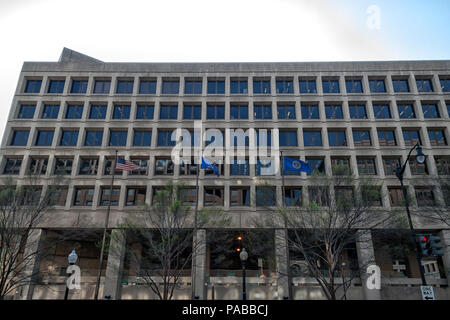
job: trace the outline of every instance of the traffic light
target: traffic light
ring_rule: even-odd
[[[235,239],[235,244],[236,252],[240,253],[242,249],[242,239],[243,239],[241,235],[238,235]]]
[[[431,235],[430,238],[431,246],[432,250],[432,254],[433,256],[437,256],[444,255],[443,246],[441,242],[441,240],[439,236],[435,236]]]
[[[419,243],[420,243],[421,251],[423,256],[436,256],[443,255],[444,253],[442,249],[443,245],[441,244],[441,240],[439,236],[434,236],[430,234],[425,234],[421,235],[418,235]]]

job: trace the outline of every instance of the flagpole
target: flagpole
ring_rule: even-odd
[[[191,300],[195,299],[195,281],[196,259],[197,251],[196,253],[197,231],[197,219],[198,211],[199,189],[199,176],[201,164],[197,164],[196,186],[196,202],[194,220],[194,226],[193,239],[194,243],[192,259],[191,278],[191,286],[192,290],[191,295]]]
[[[110,191],[108,204],[104,227],[103,232],[103,236],[100,257],[100,259],[98,267],[98,273],[94,297],[95,300],[98,300],[99,287],[103,262],[104,251],[106,238],[107,229],[109,220],[111,204],[111,200],[114,181],[115,173],[115,169],[117,161],[117,150],[115,150],[115,159],[112,165],[112,178],[110,186]]]
[[[285,216],[284,221],[285,241],[286,252],[287,266],[287,271],[288,289],[289,299],[292,299],[292,286],[291,284],[292,282],[290,270],[290,258],[289,249],[288,234],[287,223],[287,219]],[[285,197],[285,188],[284,167],[284,162],[283,151],[280,151],[281,155],[281,165],[282,187],[282,198],[283,196],[282,202],[283,208],[285,211],[285,215],[287,214],[286,208]]]

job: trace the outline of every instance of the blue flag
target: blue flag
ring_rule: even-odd
[[[220,175],[218,168],[213,164],[204,158],[202,157],[201,165],[201,169],[208,169],[208,168],[213,170],[217,175],[217,176],[221,176]]]
[[[310,174],[310,171],[309,164],[298,159],[283,157],[283,166],[284,170],[299,171],[299,172],[302,171],[306,172]]]

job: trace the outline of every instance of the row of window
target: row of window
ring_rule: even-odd
[[[276,77],[276,94],[294,94],[294,77]],[[300,94],[317,94],[317,82],[315,77],[298,77],[299,90]],[[271,94],[272,90],[270,76],[261,78],[253,78],[253,94]],[[248,94],[248,79],[244,77],[230,78],[230,94]],[[346,94],[359,93],[364,93],[364,89],[362,77],[345,77],[345,84]],[[162,78],[161,94],[179,94],[180,88],[180,78]],[[186,78],[184,82],[184,94],[202,94],[203,88],[203,82],[201,78]],[[156,94],[157,78],[139,78],[138,94]],[[207,78],[207,94],[225,94],[225,78]],[[339,82],[339,77],[322,77],[321,81],[323,93],[341,93]],[[416,76],[415,81],[418,92],[435,92],[436,90],[433,84],[433,76]],[[96,78],[93,83],[92,94],[109,94],[111,90],[111,78]],[[134,94],[134,80],[129,78],[119,78],[116,83],[115,94]],[[369,76],[369,89],[371,93],[386,93],[386,77],[373,77]],[[72,78],[69,90],[70,94],[86,94],[88,87],[88,79]],[[392,77],[392,85],[394,92],[399,93],[411,92],[409,79],[405,77]],[[60,94],[64,93],[65,79],[49,79],[46,92],[52,94]],[[40,93],[42,82],[40,78],[27,79],[24,89],[24,93]],[[441,76],[439,82],[442,92],[450,92],[450,76]]]
[[[251,194],[249,186],[231,186],[229,194],[229,207],[242,206],[251,206]],[[82,187],[74,187],[72,206],[93,206],[95,186],[84,186]],[[147,186],[126,186],[124,206],[134,206],[144,204],[146,200]],[[255,202],[256,206],[277,206],[276,187],[265,186],[261,187],[256,186],[256,197]],[[224,206],[225,191],[223,187],[207,187],[203,187],[204,197],[203,206]],[[101,186],[100,191],[98,206],[118,206],[120,201],[120,187],[114,186],[111,191],[110,186]],[[320,206],[330,206],[330,193],[328,187],[308,186],[307,191],[308,201],[314,202]],[[436,198],[434,194],[435,188],[430,186],[415,186],[414,190],[418,206],[437,206]],[[303,187],[283,187],[284,206],[303,206]],[[391,206],[402,206],[404,202],[403,194],[401,188],[397,186],[387,186]],[[180,202],[184,205],[194,206],[197,199],[195,187],[187,187],[182,189]],[[53,204],[59,206],[65,206],[68,194],[68,186],[56,188],[56,194],[53,198]],[[336,202],[354,195],[354,187],[335,187]],[[369,192],[371,199],[366,199],[374,206],[382,206],[382,197],[379,187],[373,187],[375,192]],[[29,202],[38,202],[43,187],[30,187],[32,196]],[[450,188],[441,188],[446,200],[446,205],[450,204],[447,196],[450,195]],[[153,187],[153,200],[155,195],[163,187]]]
[[[249,106],[245,103],[231,103],[229,110],[230,120],[249,120]],[[161,104],[159,108],[159,120],[178,120],[178,103]],[[273,119],[271,103],[254,103],[253,108],[253,117],[257,120]],[[202,120],[202,106],[198,104],[183,104],[183,120]],[[277,119],[297,119],[294,103],[277,103]],[[350,119],[368,119],[368,112],[365,103],[354,103],[350,102],[348,108]],[[387,103],[378,103],[374,102],[372,107],[374,119],[392,119],[391,106]],[[325,103],[325,119],[344,119],[343,105],[339,103]],[[208,103],[206,111],[206,119],[217,120],[225,119],[225,105]],[[301,119],[320,119],[318,103],[301,103]],[[125,120],[130,119],[132,105],[114,104],[111,119],[118,120]],[[416,119],[416,112],[413,103],[397,103],[398,115],[400,119]],[[424,119],[430,119],[441,118],[441,113],[437,103],[422,103],[421,106]],[[135,119],[154,119],[155,109],[153,103],[143,105],[137,105]],[[40,119],[58,119],[60,104],[45,104],[40,115]],[[64,115],[64,119],[82,119],[84,105],[68,104]],[[17,119],[33,119],[37,104],[20,104],[17,115]],[[89,110],[88,119],[106,119],[107,105],[91,104]],[[447,103],[447,111],[450,116],[450,103]]]
[[[53,170],[48,168],[48,157],[40,156],[34,156],[29,159],[27,172],[32,174],[45,175],[49,169],[55,174],[71,175],[74,169],[74,158],[56,156]],[[105,157],[102,168],[100,168],[100,157],[80,157],[77,175],[97,175],[100,169],[103,175],[112,175],[113,158]],[[380,173],[375,156],[356,156],[358,175],[376,175]],[[332,175],[352,174],[350,157],[339,156],[331,158]],[[175,171],[175,165],[169,157],[156,157],[153,175],[166,175],[173,176]],[[250,167],[249,158],[240,160],[234,159],[229,166],[230,175],[250,176]],[[401,156],[382,156],[383,171],[386,176],[394,176],[397,168],[401,165]],[[22,165],[22,158],[16,157],[6,158],[3,174],[19,175]],[[275,167],[272,160],[258,160],[255,166],[256,175],[275,175]],[[130,171],[130,175],[149,176],[149,158],[133,158],[129,159],[141,169]],[[434,156],[435,165],[439,175],[450,175],[450,156]],[[306,157],[312,174],[318,173],[325,174],[325,157]],[[408,163],[412,175],[420,175],[429,174],[427,162],[419,164],[413,155]],[[198,166],[192,159],[191,164],[182,162],[178,167],[179,175],[197,175]],[[298,171],[284,170],[282,175],[301,175]],[[224,175],[224,164],[217,164],[220,175]],[[211,169],[206,169],[205,175],[213,175],[216,173]],[[116,175],[121,175],[122,171],[117,171]],[[430,162],[432,157],[427,157]]]
[[[228,138],[223,131],[207,133],[205,144],[207,146],[214,142],[214,146],[224,146],[224,137],[230,141],[230,146],[250,146],[249,130],[245,131],[241,129],[230,129]],[[339,147],[348,146],[346,128],[327,128],[328,144],[332,147]],[[371,128],[351,128],[354,147],[361,147],[372,146]],[[103,146],[104,128],[86,128],[84,138],[83,146]],[[377,128],[379,146],[398,146],[398,139],[395,128]],[[322,129],[303,129],[303,142],[305,147],[323,146],[322,135]],[[152,129],[133,129],[133,137],[132,146],[150,147],[152,143]],[[279,146],[285,146],[294,147],[298,146],[298,134],[297,129],[282,129],[278,130],[279,138]],[[60,134],[58,145],[76,147],[78,143],[79,130],[74,128],[66,129],[62,128]],[[109,129],[108,146],[127,146],[128,128],[123,129]],[[176,136],[174,129],[157,129],[157,147],[164,147],[175,146]],[[255,129],[255,146],[266,146],[270,147],[274,145],[272,131],[277,129]],[[431,146],[443,146],[448,145],[444,128],[428,128],[427,131]],[[34,142],[34,146],[52,146],[54,138],[54,129],[37,129],[36,137]],[[404,144],[408,146],[418,143],[422,145],[421,129],[411,128],[402,128]],[[12,131],[10,146],[27,146],[30,130],[17,128]],[[182,146],[201,146],[200,135],[193,131],[189,131],[190,141],[184,141],[188,137],[183,137]]]

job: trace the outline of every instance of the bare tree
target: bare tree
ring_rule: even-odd
[[[194,240],[193,218],[194,212],[187,203],[184,194],[185,186],[179,183],[170,183],[162,189],[157,191],[153,197],[152,206],[142,204],[140,210],[130,216],[119,227],[122,232],[121,236],[128,238],[127,251],[130,263],[137,266],[140,280],[161,300],[169,300],[173,298],[175,288],[179,285],[180,278],[190,269],[193,256],[203,244]],[[197,227],[202,228],[226,225],[229,221],[221,210],[211,209],[207,210],[203,209],[197,212]],[[133,242],[139,242],[143,251],[137,252],[131,248]],[[116,250],[112,244],[108,250]]]

